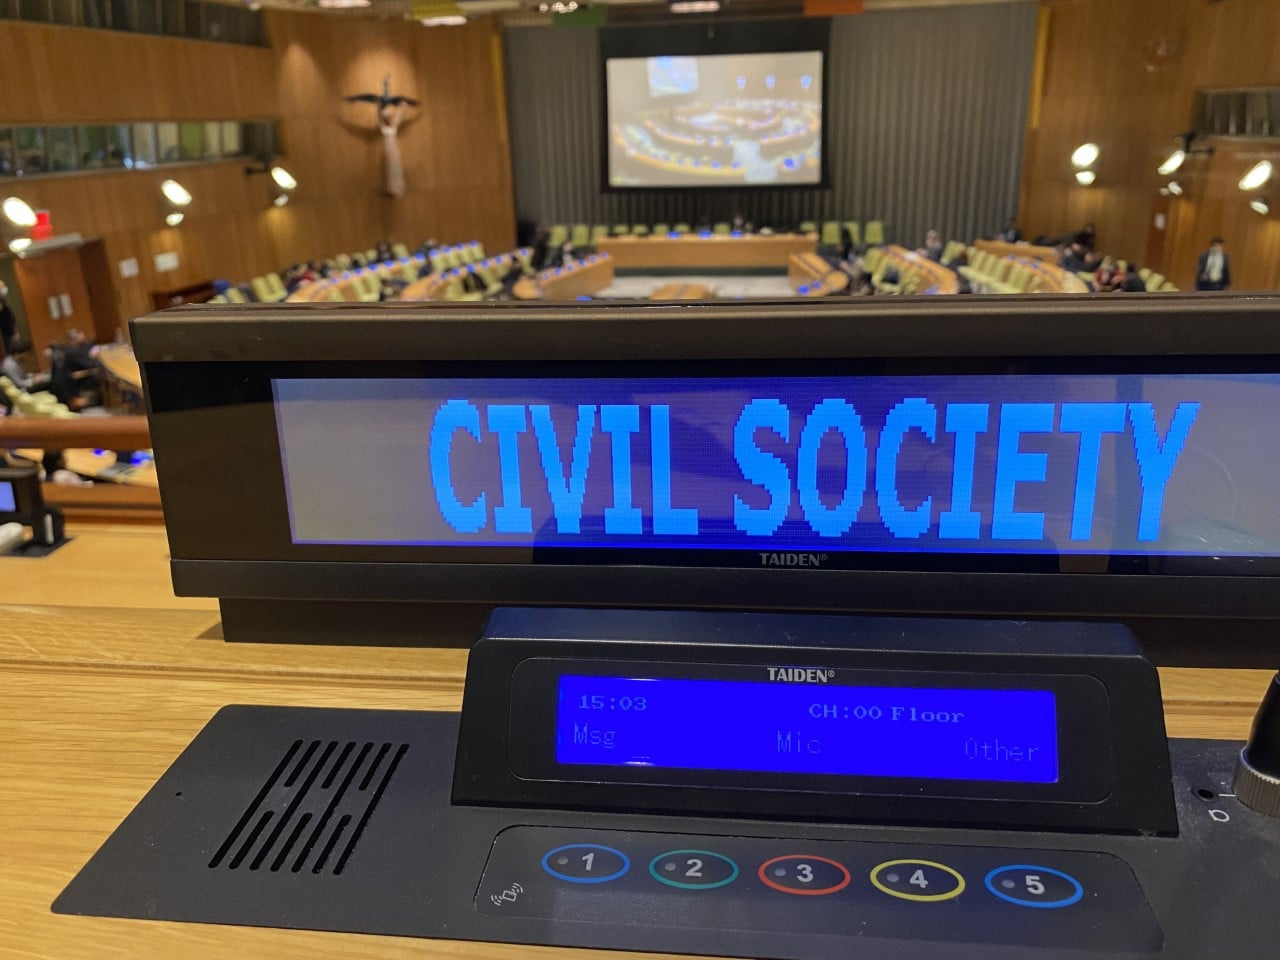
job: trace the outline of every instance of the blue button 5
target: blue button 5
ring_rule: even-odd
[[[989,872],[984,879],[986,888],[999,899],[1020,906],[1044,909],[1053,909],[1071,906],[1083,898],[1083,888],[1079,881],[1063,871],[1037,865],[1020,864],[999,867]]]

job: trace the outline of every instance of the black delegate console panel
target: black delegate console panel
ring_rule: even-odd
[[[453,794],[455,802],[803,819],[1155,833],[1176,833],[1158,676],[1125,628],[1115,625],[691,612],[498,609],[470,657]]]
[[[54,903],[64,913],[783,960],[1015,960],[1269,959],[1280,939],[1280,822],[1243,806],[1231,788],[1239,744],[1164,739],[1155,672],[1121,629],[1097,626],[714,614],[501,610],[472,653],[462,721],[450,713],[232,707],[220,711]],[[806,789],[774,789],[779,775]]]

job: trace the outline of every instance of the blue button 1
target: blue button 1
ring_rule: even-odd
[[[1055,869],[1036,865],[1019,864],[999,867],[989,872],[984,879],[987,890],[1000,899],[1016,905],[1044,909],[1053,909],[1071,906],[1083,898],[1083,888],[1078,880],[1066,873]]]
[[[605,883],[623,876],[630,868],[629,858],[619,850],[598,844],[582,843],[561,846],[547,852],[540,861],[544,870],[553,877],[570,883],[585,884]]]

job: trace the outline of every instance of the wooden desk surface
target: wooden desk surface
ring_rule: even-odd
[[[459,650],[274,646],[223,643],[213,602],[170,597],[163,530],[103,527],[76,530],[77,541],[45,560],[0,560],[0,729],[6,733],[0,766],[0,957],[16,960],[154,960],[360,958],[364,960],[521,960],[635,958],[659,955],[391,938],[299,931],[55,916],[48,909],[56,895],[215,712],[228,703],[416,709],[458,709],[466,654]],[[1269,674],[1264,670],[1161,670],[1171,735],[1243,738]]]
[[[98,356],[99,363],[109,374],[128,386],[137,390],[142,391],[142,384],[139,364],[130,345],[121,343],[104,345],[99,349]]]
[[[704,268],[709,267],[722,268],[768,266],[785,267],[792,253],[817,251],[817,236],[813,234],[789,234],[732,236],[727,235],[687,233],[675,237],[667,235],[638,237],[624,236],[601,238],[596,245],[598,251],[611,253],[617,268]]]

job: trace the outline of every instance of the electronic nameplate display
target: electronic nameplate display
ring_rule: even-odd
[[[840,566],[831,553],[1280,556],[1280,495],[1237,486],[1280,475],[1280,426],[1262,443],[1247,414],[1254,405],[1280,404],[1280,373],[1261,375],[1110,375],[685,378],[272,380],[294,543],[468,547],[598,548],[631,552],[636,563],[650,550],[737,551],[743,565]],[[1227,464],[1238,489],[1220,489]],[[335,443],[345,455],[333,463]]]
[[[1206,618],[1280,618],[1280,484],[1280,421],[1268,414],[1280,404],[1280,330],[1273,298],[956,298],[642,306],[627,304],[368,306],[171,311],[135,322],[135,347],[144,371],[177,591],[235,600],[492,604],[515,603]],[[406,614],[398,642],[409,642],[421,617]]]

